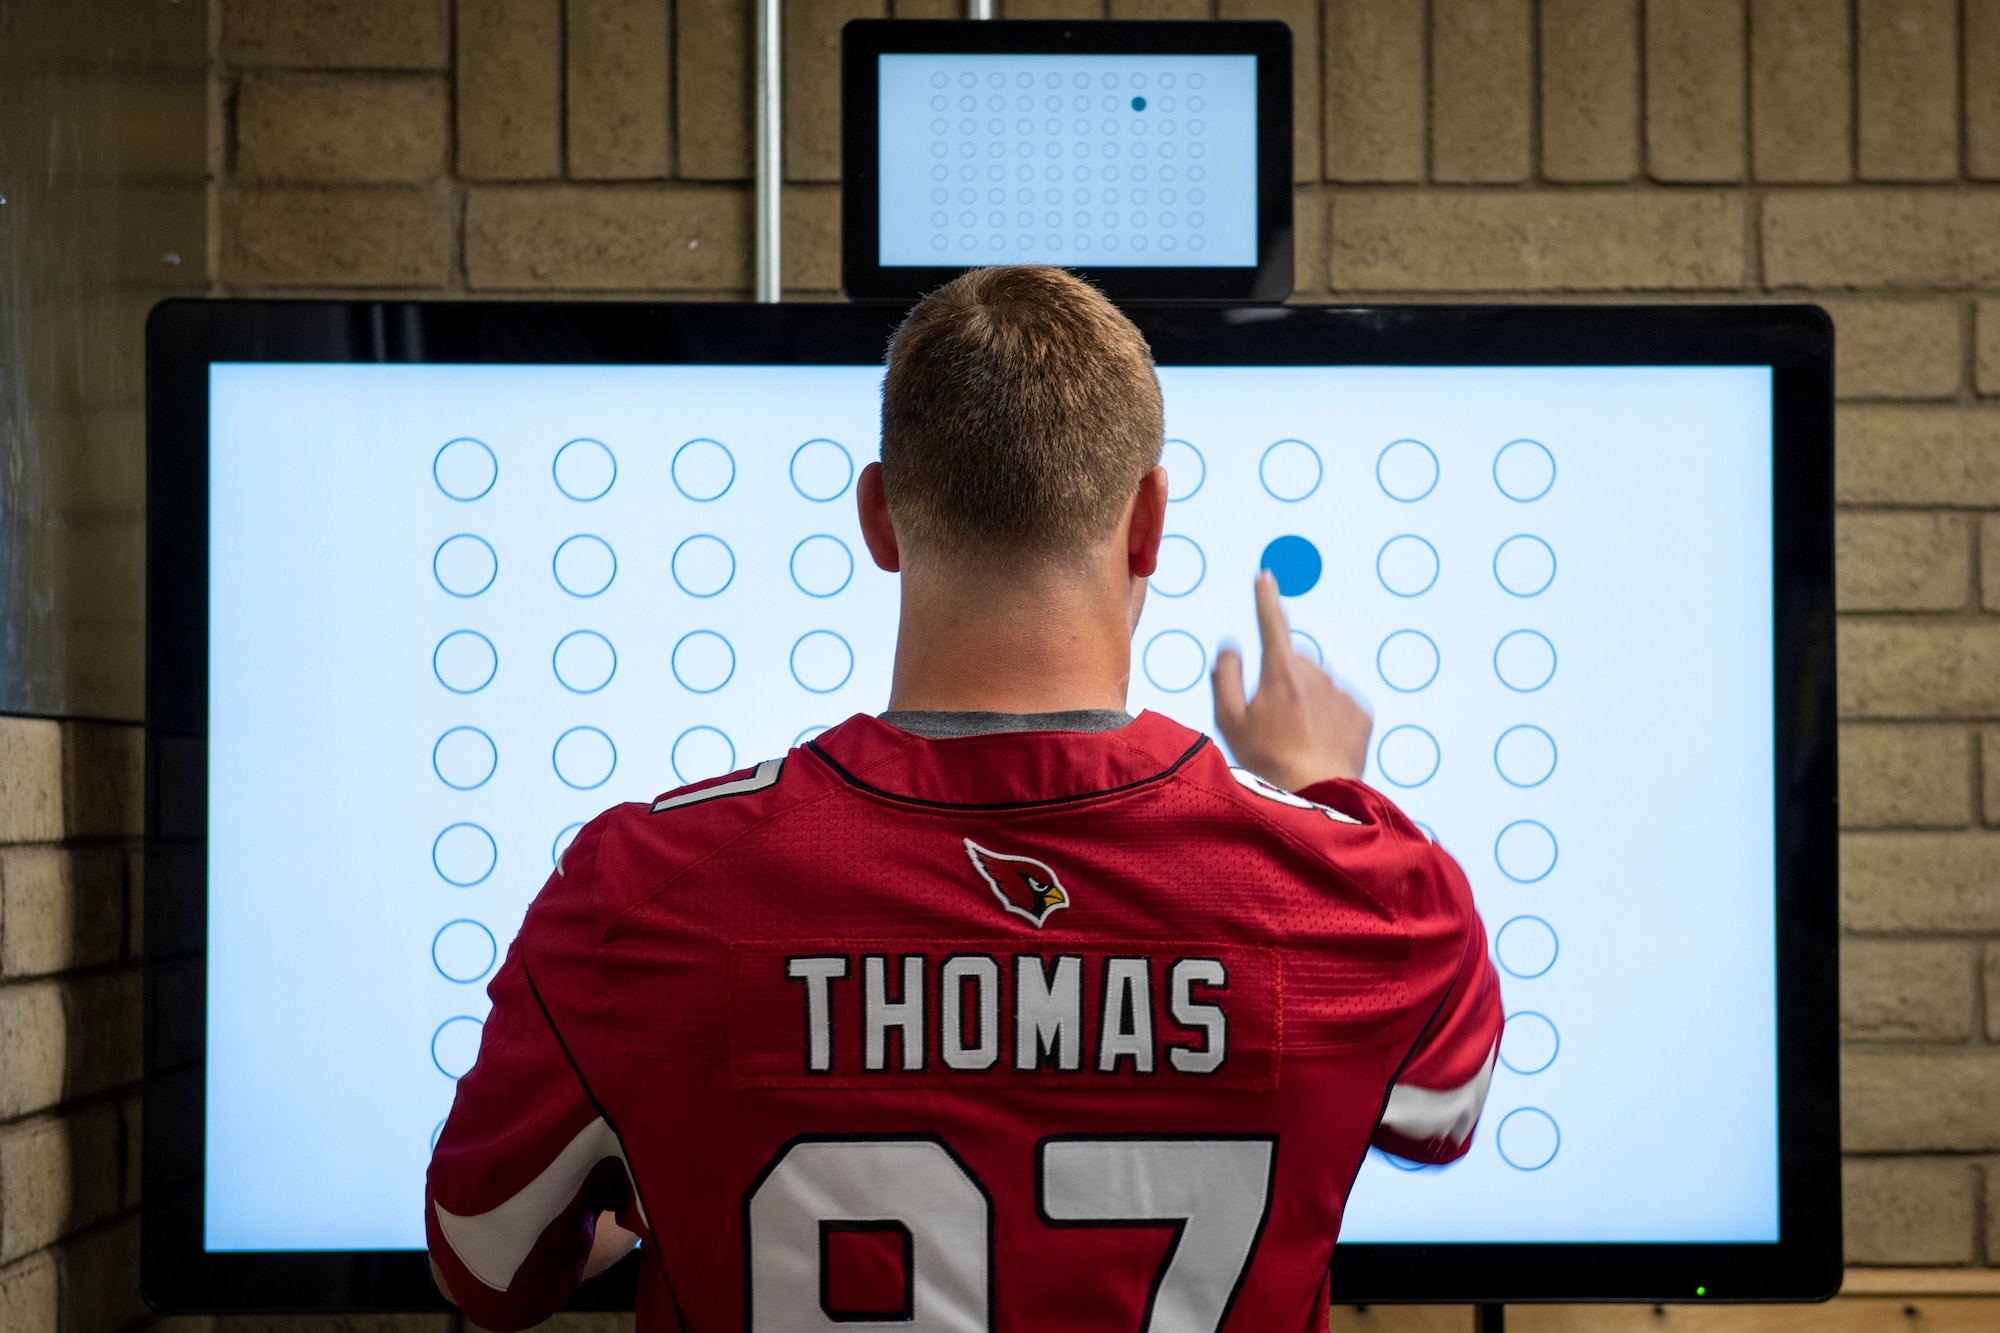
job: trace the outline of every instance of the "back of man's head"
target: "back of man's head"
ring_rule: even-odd
[[[883,486],[899,540],[918,559],[959,566],[999,558],[1010,568],[1078,568],[1116,527],[1141,480],[1159,461],[1164,437],[1161,401],[1148,346],[1136,328],[1094,288],[1058,268],[1019,265],[972,270],[928,296],[911,311],[890,344],[882,410]]]

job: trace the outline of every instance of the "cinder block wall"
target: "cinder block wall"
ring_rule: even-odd
[[[139,731],[134,727],[0,717],[0,1329],[8,1333],[126,1328],[145,1313],[137,1292],[141,1052],[140,895],[142,760]]]
[[[1298,300],[1814,299],[1838,321],[1845,1090],[1849,1263],[1957,1271],[1933,1284],[2000,1290],[1981,1270],[2000,1266],[2000,401],[2000,0],[1107,0],[1002,0],[1007,17],[1281,17],[1297,38]],[[220,0],[213,29],[211,290],[230,295],[741,297],[750,286],[750,7],[740,0]],[[136,1322],[137,748],[132,730],[0,718],[0,1329],[96,1333]],[[850,16],[956,16],[955,0],[792,0],[787,6],[786,287],[795,299],[837,299],[837,32]],[[1897,1297],[1787,1312],[1513,1311],[1519,1328],[1890,1328],[1931,1317],[1951,1326],[2000,1326],[2000,1302]],[[218,1320],[225,1329],[450,1333],[458,1320]],[[1336,1311],[1339,1327],[1468,1329],[1465,1311]]]

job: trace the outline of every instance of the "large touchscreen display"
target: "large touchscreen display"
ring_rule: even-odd
[[[434,1134],[477,1047],[486,982],[565,841],[597,810],[772,757],[846,716],[886,706],[898,583],[872,565],[857,533],[853,481],[877,452],[880,367],[219,364],[211,368],[210,726],[206,1244],[215,1251],[421,1248],[421,1180]],[[1368,773],[1464,864],[1485,920],[1509,1016],[1484,1122],[1465,1161],[1415,1171],[1372,1153],[1354,1190],[1344,1236],[1356,1241],[1772,1241],[1778,1232],[1774,948],[1771,373],[1763,367],[1383,368],[1163,366],[1171,508],[1160,565],[1133,647],[1131,704],[1211,729],[1207,671],[1225,640],[1257,654],[1251,583],[1260,566],[1276,572],[1299,647],[1362,695],[1376,717]]]

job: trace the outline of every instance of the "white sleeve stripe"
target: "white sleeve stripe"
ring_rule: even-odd
[[[785,761],[781,757],[760,762],[751,776],[741,779],[695,790],[682,792],[662,798],[651,807],[651,813],[659,813],[719,798],[752,792],[773,786],[778,780]]]
[[[1247,790],[1277,803],[1301,809],[1318,810],[1332,821],[1353,825],[1362,825],[1362,821],[1333,808],[1299,796],[1280,787],[1241,767],[1231,767],[1229,771],[1237,782]]]
[[[1399,1084],[1391,1089],[1381,1124],[1406,1139],[1421,1142],[1447,1140],[1455,1146],[1465,1141],[1478,1121],[1485,1100],[1498,1050],[1497,1039],[1477,1075],[1454,1089],[1434,1090]]]
[[[619,1159],[631,1180],[630,1167],[617,1136],[601,1115],[580,1131],[535,1179],[502,1204],[481,1214],[460,1217],[433,1201],[443,1236],[460,1262],[483,1284],[497,1291],[507,1291],[519,1268],[549,1225],[568,1207],[593,1169],[606,1159]],[[641,1219],[645,1221],[645,1210],[633,1182],[634,1196]]]

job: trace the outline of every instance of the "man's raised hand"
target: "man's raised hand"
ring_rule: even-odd
[[[1255,594],[1262,652],[1261,672],[1256,695],[1246,702],[1241,655],[1231,647],[1219,652],[1212,678],[1216,723],[1236,763],[1290,792],[1330,778],[1359,778],[1365,765],[1373,719],[1317,665],[1295,654],[1275,577],[1266,569],[1257,575]]]

